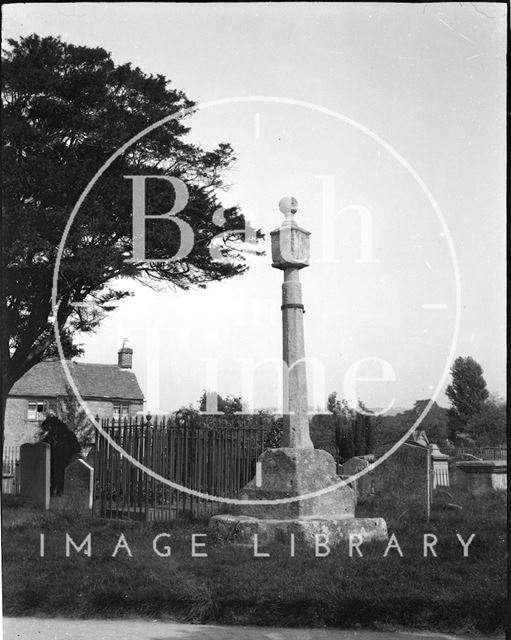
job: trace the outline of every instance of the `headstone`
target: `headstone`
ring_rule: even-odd
[[[408,443],[404,443],[388,458],[375,468],[373,478],[374,496],[375,504],[383,504],[387,501],[391,500],[394,507],[401,512],[413,517],[424,517],[429,518],[432,488],[431,455],[429,447],[420,446]]]
[[[27,443],[20,446],[20,471],[21,495],[28,498],[30,506],[40,509],[48,510],[50,506],[50,445],[42,442],[36,443]]]
[[[450,486],[449,467],[449,456],[441,452],[437,444],[430,444],[431,456],[433,471],[433,488]]]
[[[85,457],[85,461],[92,467],[94,468],[95,456],[95,446],[93,445],[88,452]]]
[[[65,511],[70,511],[76,514],[83,515],[91,515],[93,504],[93,491],[94,487],[93,478],[94,473],[93,468],[82,459],[78,457],[68,465],[65,470],[63,501],[63,507]]]
[[[370,496],[372,492],[372,473],[366,473],[349,484],[355,488],[355,495],[357,503],[361,500],[363,500]],[[351,477],[370,466],[369,461],[361,457],[354,457],[343,463],[342,470],[343,476]]]

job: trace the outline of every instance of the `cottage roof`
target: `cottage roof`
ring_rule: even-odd
[[[116,365],[87,363],[80,363],[72,361],[67,361],[70,373],[80,393],[83,398],[98,398],[143,401],[144,397],[134,372]],[[66,395],[66,386],[69,384],[60,360],[50,360],[38,363],[27,372],[22,378],[17,381],[9,392],[10,396],[54,397]]]

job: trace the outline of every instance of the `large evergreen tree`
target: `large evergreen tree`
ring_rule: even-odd
[[[446,387],[446,394],[451,403],[448,415],[450,434],[450,438],[454,439],[466,430],[466,426],[470,419],[481,413],[489,394],[483,374],[483,369],[471,356],[464,358],[459,356],[451,366],[452,383]]]
[[[3,56],[2,92],[3,114],[3,236],[2,269],[3,279],[0,357],[2,364],[2,424],[6,397],[13,384],[32,366],[56,352],[54,328],[57,324],[67,358],[80,353],[73,339],[77,331],[90,332],[127,292],[118,286],[119,278],[134,278],[146,283],[162,282],[183,289],[238,275],[246,270],[239,244],[247,237],[233,230],[245,229],[246,222],[237,207],[222,211],[217,192],[225,188],[224,175],[234,160],[233,149],[225,142],[209,152],[187,141],[186,115],[173,119],[139,140],[112,164],[86,198],[70,230],[60,265],[58,287],[58,312],[54,318],[50,293],[57,249],[70,213],[89,181],[115,151],[135,135],[168,115],[193,108],[195,104],[161,75],[148,75],[128,64],[116,65],[105,50],[64,43],[58,38],[33,36],[8,41],[9,47]],[[132,261],[132,182],[125,175],[166,175],[182,180],[188,188],[189,200],[177,217],[192,228],[195,242],[190,252],[180,260],[160,262]],[[146,256],[153,259],[174,257],[181,242],[181,234],[175,222],[164,219],[146,221]],[[158,215],[168,212],[177,197],[166,180],[147,181],[147,214]],[[212,240],[217,249],[217,258],[210,255]]]
[[[507,407],[505,402],[499,398],[495,396],[488,398],[480,411],[469,419],[465,427],[467,435],[475,446],[482,447],[486,446],[491,447],[505,446],[507,433]]]

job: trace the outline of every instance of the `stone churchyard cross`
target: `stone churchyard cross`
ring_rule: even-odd
[[[307,383],[305,361],[303,318],[304,308],[302,300],[302,291],[299,276],[299,270],[309,265],[310,233],[297,225],[293,218],[298,208],[298,201],[293,197],[284,197],[279,203],[279,208],[285,217],[281,227],[271,232],[272,267],[284,270],[284,281],[282,285],[282,325],[284,370],[283,427],[282,446],[294,448],[314,448],[309,434]]]
[[[280,199],[279,208],[286,218],[279,228],[271,232],[272,266],[285,272],[282,287],[282,320],[284,384],[283,395],[283,439],[279,448],[265,450],[258,458],[259,473],[241,491],[229,514],[214,515],[210,520],[210,532],[217,538],[230,540],[239,544],[249,544],[257,538],[259,543],[285,539],[291,534],[306,544],[313,545],[317,535],[327,535],[331,544],[337,544],[348,539],[350,534],[359,534],[365,539],[387,539],[386,522],[381,518],[354,518],[354,491],[336,475],[336,463],[332,455],[326,451],[314,448],[309,431],[308,406],[303,324],[303,306],[299,270],[309,265],[309,232],[298,226],[293,217],[299,206],[294,196]]]

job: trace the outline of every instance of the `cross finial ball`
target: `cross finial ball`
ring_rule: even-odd
[[[297,212],[298,208],[298,202],[296,198],[292,196],[284,196],[279,202],[279,208],[285,217],[287,219],[293,216]]]

